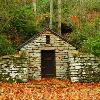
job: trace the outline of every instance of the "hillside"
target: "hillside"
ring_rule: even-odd
[[[24,0],[24,2],[21,1],[23,0],[19,0],[11,1],[13,2],[1,0],[0,7],[1,8],[0,15],[0,22],[1,20],[0,29],[0,56],[8,54],[11,54],[15,52],[17,46],[18,46],[24,42],[38,32],[41,32],[46,25],[47,27],[47,24],[49,20],[50,15],[49,14],[49,1],[47,0],[38,0],[37,5],[37,11],[35,14],[34,9],[34,2],[31,1],[33,0]],[[100,6],[100,1],[98,0],[89,0],[85,1],[81,0],[76,1],[74,0],[62,0],[62,24],[62,29],[61,27],[62,34],[66,39],[69,43],[76,47],[78,50],[91,53],[97,56],[100,56],[100,49],[99,51],[100,45],[100,37],[99,39],[100,33],[100,9],[99,4]],[[53,16],[53,30],[57,32],[57,22],[58,24],[57,17],[57,0],[55,0],[54,3],[54,12],[55,12]]]

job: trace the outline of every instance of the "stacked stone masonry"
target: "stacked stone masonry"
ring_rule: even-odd
[[[17,82],[17,80],[20,80],[20,82],[26,82],[28,78],[28,71],[27,62],[21,63],[23,62],[17,62],[17,59],[14,63],[14,59],[13,61],[10,57],[6,56],[7,57],[2,57],[0,60],[1,60],[0,63],[0,81],[4,81],[8,82],[6,81],[13,82]],[[14,58],[16,58],[15,56]]]
[[[4,70],[4,73],[8,72],[12,73],[16,73],[20,76],[22,76],[22,79],[36,79],[41,79],[41,50],[55,50],[56,66],[56,78],[63,79],[67,79],[68,71],[69,71],[71,81],[76,82],[74,81],[79,81],[79,73],[80,69],[84,68],[84,66],[92,65],[95,69],[100,63],[100,62],[98,58],[97,58],[93,55],[89,54],[79,53],[75,48],[59,37],[53,34],[49,31],[46,31],[39,36],[35,38],[26,44],[21,48],[19,52],[21,52],[25,51],[27,55],[27,63],[23,65],[26,67],[21,69],[25,71],[23,73],[19,73],[17,72],[18,68],[14,68],[14,67],[15,66],[11,66],[15,69],[12,71],[11,67],[10,65],[7,69],[4,61],[2,65],[0,62],[0,75],[2,72],[2,75]],[[46,35],[49,35],[50,37],[50,44],[46,44]],[[98,70],[97,68],[96,70]]]

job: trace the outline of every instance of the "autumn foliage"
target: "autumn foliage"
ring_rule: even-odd
[[[72,22],[72,23],[78,26],[79,28],[79,18],[76,16],[72,16],[70,17]]]
[[[14,84],[6,83],[0,83],[0,100],[100,100],[100,83],[82,83],[76,82],[78,83],[74,83],[67,81],[63,81],[55,79],[41,79],[43,80],[31,81],[30,81],[26,83],[12,83]]]

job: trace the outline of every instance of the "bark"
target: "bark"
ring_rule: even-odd
[[[61,0],[58,0],[58,33],[62,34],[61,33]]]
[[[36,15],[36,0],[32,0],[33,6],[33,10]]]
[[[50,0],[50,29],[52,29],[53,19],[53,0]]]
[[[23,2],[25,6],[26,4],[26,0],[22,0],[22,4]]]
[[[37,6],[36,8],[37,3],[36,0],[32,0],[33,10],[33,12],[35,16],[35,23],[37,28],[37,18],[36,20],[37,12]]]

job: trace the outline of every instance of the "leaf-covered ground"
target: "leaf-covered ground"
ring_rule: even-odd
[[[67,81],[63,81],[55,79],[41,79],[43,80],[31,81],[30,81],[26,83],[14,83],[12,84],[8,83],[4,83],[0,82],[0,100],[100,100],[100,83],[74,83]]]

